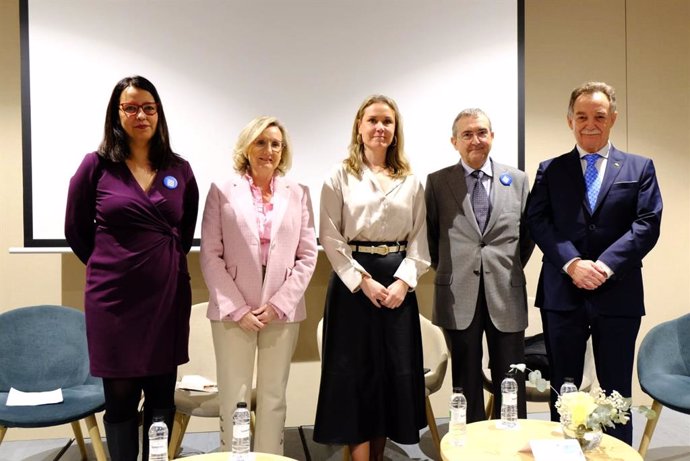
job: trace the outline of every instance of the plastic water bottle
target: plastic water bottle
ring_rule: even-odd
[[[466,422],[467,400],[463,393],[463,389],[460,387],[454,387],[450,400],[450,418],[449,425],[450,443],[454,446],[460,446],[465,444],[466,440]]]
[[[573,392],[577,392],[578,390],[577,386],[574,383],[574,379],[569,377],[566,377],[560,389],[560,395],[563,395],[567,393]]]
[[[149,452],[148,461],[168,461],[168,428],[164,421],[162,416],[154,416],[152,425],[151,425],[148,433],[149,441]]]
[[[237,403],[237,407],[233,414],[233,427],[232,450],[232,460],[244,460],[250,451],[250,413],[245,402],[242,401]]]
[[[560,389],[560,397],[568,393],[577,392],[578,390],[577,386],[574,383],[574,378],[566,377]],[[566,426],[570,424],[570,414],[564,411],[561,415],[561,423]]]
[[[516,381],[509,372],[501,383],[501,391],[502,395],[501,404],[501,425],[503,428],[510,429],[517,427],[517,402],[518,396],[517,394],[518,386]]]

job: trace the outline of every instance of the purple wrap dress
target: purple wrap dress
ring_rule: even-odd
[[[65,233],[67,241],[79,259],[86,264],[85,313],[91,373],[95,376],[110,378],[125,378],[157,375],[172,372],[176,366],[188,361],[189,318],[191,306],[191,288],[186,256],[192,244],[198,209],[198,188],[189,164],[185,161],[158,171],[149,191],[142,189],[124,162],[115,163],[93,153],[87,154],[70,182],[65,223]]]

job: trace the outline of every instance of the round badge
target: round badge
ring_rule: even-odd
[[[166,176],[163,180],[163,185],[167,188],[171,190],[176,189],[178,185],[178,182],[176,178],[172,176]]]
[[[507,173],[503,173],[499,178],[500,182],[505,186],[509,186],[511,184],[513,180],[511,176]]]

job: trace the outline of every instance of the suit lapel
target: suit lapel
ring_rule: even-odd
[[[462,211],[468,222],[479,235],[481,234],[472,206],[470,197],[468,193],[464,167],[458,162],[445,177],[446,184],[458,206]]]
[[[275,238],[277,230],[280,226],[285,215],[287,208],[290,191],[289,185],[280,177],[276,177],[274,194],[272,199],[273,209],[271,220],[271,240],[273,241]]]
[[[581,197],[583,207],[591,214],[592,214],[587,197],[585,179],[579,152],[576,147],[566,156],[564,163],[566,171],[565,178],[573,178],[574,187],[575,187],[574,191]]]
[[[491,191],[491,203],[489,219],[486,225],[484,234],[488,233],[495,224],[498,218],[503,211],[506,202],[507,188],[500,181],[500,177],[505,171],[502,165],[492,162],[492,166]]]
[[[611,187],[624,165],[624,158],[623,154],[612,146],[611,146],[603,179],[597,199],[595,210],[598,208],[608,193]]]
[[[253,204],[253,198],[248,181],[245,178],[237,176],[233,181],[231,185],[230,196],[235,196],[237,199],[231,199],[230,202],[235,209],[237,214],[243,219],[247,228],[251,230],[251,235],[255,237],[258,242],[259,238],[258,225],[256,218],[256,213]]]

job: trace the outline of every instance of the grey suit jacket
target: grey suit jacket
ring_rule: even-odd
[[[490,317],[495,327],[502,332],[515,332],[526,329],[527,323],[526,283],[523,269],[534,247],[534,243],[529,236],[524,217],[529,191],[528,179],[525,173],[512,167],[493,162],[493,173],[491,191],[491,215],[482,236],[474,215],[463,168],[460,163],[429,174],[425,191],[427,210],[428,240],[432,263],[432,267],[436,270],[433,318],[434,323],[444,328],[462,330],[468,327],[474,315],[479,293],[480,271],[483,272],[484,288]]]

